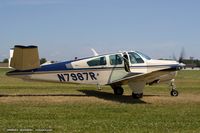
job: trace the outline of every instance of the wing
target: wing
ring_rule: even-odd
[[[109,84],[110,85],[121,85],[128,84],[130,82],[135,82],[144,81],[145,83],[149,83],[147,82],[152,81],[152,79],[154,80],[159,77],[163,75],[170,74],[168,73],[173,71],[170,69],[166,69],[164,70],[154,71],[152,72],[141,74],[127,76],[124,78],[117,80],[114,81]]]

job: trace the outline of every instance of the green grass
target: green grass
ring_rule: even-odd
[[[87,85],[65,84],[41,82],[30,82],[7,77],[3,74],[9,69],[0,69],[0,94],[6,94],[14,96],[4,96],[0,97],[0,132],[6,132],[6,129],[41,129],[52,129],[52,132],[60,133],[67,132],[84,132],[88,133],[99,132],[99,133],[106,132],[143,132],[162,133],[183,132],[190,133],[194,132],[198,133],[200,129],[200,71],[180,71],[176,79],[176,84],[180,93],[180,97],[170,97],[169,92],[168,85],[146,86],[144,92],[144,98],[140,100],[134,100],[130,97],[131,92],[126,85],[125,88],[125,96],[114,96],[110,87],[104,86],[102,91],[98,91],[94,85]],[[42,94],[54,94],[54,96],[38,96]],[[24,96],[27,94],[35,94],[35,96]]]

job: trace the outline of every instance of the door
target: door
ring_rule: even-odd
[[[125,53],[123,53],[124,67],[124,68],[126,72],[130,72],[130,68],[129,57],[126,51]]]

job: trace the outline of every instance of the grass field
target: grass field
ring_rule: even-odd
[[[97,132],[101,133],[108,132],[124,133],[128,132],[159,133],[175,133],[173,132],[182,133],[200,133],[200,71],[180,71],[176,79],[176,85],[179,91],[179,97],[171,97],[169,94],[169,90],[167,85],[150,86],[146,86],[144,92],[144,97],[139,100],[133,100],[131,96],[130,97],[131,92],[125,85],[125,92],[124,96],[114,96],[112,90],[109,86],[104,86],[102,90],[97,90],[96,86],[90,85],[62,84],[57,83],[37,82],[23,81],[23,80],[6,77],[5,73],[9,69],[0,69],[0,133],[14,130],[17,132],[28,130],[32,132],[37,132],[42,131],[59,133],[70,132],[80,132],[93,133]]]

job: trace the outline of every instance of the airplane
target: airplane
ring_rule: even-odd
[[[176,61],[168,60],[160,60],[152,59],[146,55],[138,51],[123,51],[114,53],[99,55],[93,48],[92,51],[94,52],[94,56],[85,58],[71,60],[67,61],[44,65],[40,65],[39,60],[38,47],[33,45],[29,46],[15,45],[13,55],[11,59],[10,66],[15,69],[6,73],[7,76],[31,80],[35,80],[55,82],[66,83],[89,84],[97,85],[98,88],[103,85],[109,85],[113,90],[115,95],[123,95],[124,90],[122,85],[128,85],[132,92],[132,96],[135,100],[143,97],[143,92],[145,85],[153,85],[161,83],[169,83],[171,88],[170,96],[178,96],[178,92],[174,83],[174,79],[178,71],[182,69],[185,65]]]

